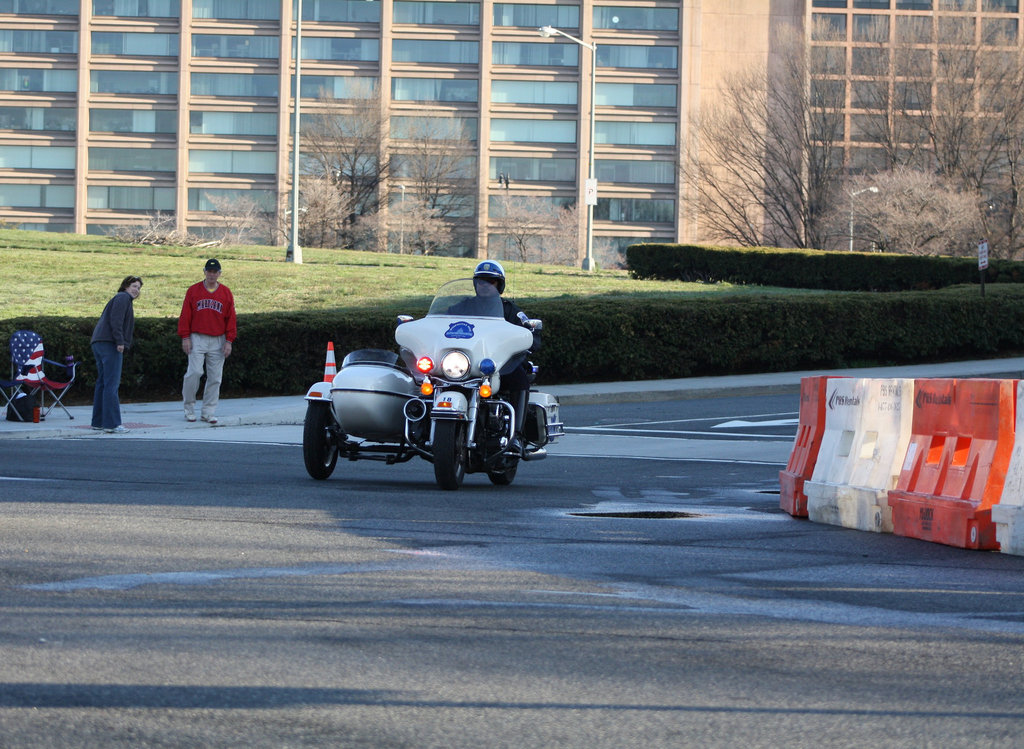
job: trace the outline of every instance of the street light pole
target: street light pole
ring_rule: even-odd
[[[595,175],[594,145],[595,137],[596,75],[596,61],[597,47],[596,43],[588,43],[561,30],[551,26],[543,26],[538,29],[538,33],[543,37],[560,36],[567,38],[590,51],[591,57],[588,159],[588,178],[581,190],[582,198],[587,210],[586,235],[586,252],[582,267],[586,271],[593,271],[595,266],[593,251],[593,208],[596,201],[597,185]]]
[[[400,255],[404,255],[404,225],[405,211],[404,206],[406,189],[406,185],[398,185],[402,193],[401,202],[400,229]]]
[[[849,232],[848,236],[849,242],[848,248],[849,252],[853,252],[853,236],[854,222],[853,199],[860,194],[867,192],[877,193],[880,190],[875,186],[871,186],[850,193],[849,220]]]
[[[299,202],[300,144],[300,110],[301,88],[301,46],[302,0],[296,0],[296,36],[294,91],[294,113],[292,163],[292,185],[291,236],[290,241],[286,254],[286,262],[302,263],[302,252],[299,243],[299,223],[300,219]]]

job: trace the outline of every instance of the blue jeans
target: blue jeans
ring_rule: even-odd
[[[118,351],[115,343],[108,341],[98,341],[91,344],[96,361],[98,373],[94,394],[94,400],[91,426],[106,429],[113,429],[122,424],[118,392],[122,370],[123,354]]]

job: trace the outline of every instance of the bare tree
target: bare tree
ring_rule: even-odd
[[[436,215],[416,199],[402,201],[391,206],[389,210],[361,216],[353,229],[354,245],[356,249],[381,252],[394,251],[405,254],[440,255],[451,242],[453,234],[450,224]]]
[[[888,251],[910,254],[964,254],[973,247],[978,235],[979,212],[972,194],[961,192],[950,180],[934,173],[900,167],[893,171],[861,178],[851,183],[850,196],[875,188],[869,199],[857,200],[848,205],[850,227],[856,226],[865,238],[869,238]],[[845,224],[846,213],[841,211],[836,223]]]
[[[334,226],[329,230],[325,223],[320,223],[301,243],[314,246],[332,236],[336,237],[334,246],[345,246],[350,243],[346,228],[354,223],[357,217],[377,210],[379,187],[390,171],[390,159],[384,150],[388,134],[389,114],[378,89],[367,85],[354,87],[351,97],[342,101],[321,92],[316,113],[302,134],[303,172],[314,180],[314,188],[319,191],[325,183],[333,186],[341,200],[335,204],[344,211],[334,215]],[[304,197],[308,191],[300,181],[300,192]],[[306,228],[300,221],[300,226],[305,234]],[[320,216],[320,221],[326,221],[327,216]],[[307,210],[306,219],[312,218]]]
[[[229,196],[209,194],[207,198],[215,210],[214,218],[222,232],[221,243],[240,245],[266,240],[274,235],[274,214],[261,202],[247,195]]]
[[[393,134],[396,166],[393,172],[411,186],[418,197],[419,203],[429,209],[432,215],[438,218],[456,217],[473,212],[475,205],[475,147],[462,119],[455,117],[430,116],[408,118],[402,130]]]
[[[684,178],[694,185],[698,210],[705,229],[713,238],[748,245],[769,245],[799,247],[827,247],[829,239],[828,208],[840,184],[844,169],[842,149],[838,148],[844,133],[845,83],[840,80],[821,80],[808,87],[810,68],[809,48],[797,33],[782,32],[775,47],[779,50],[773,65],[744,71],[729,78],[720,93],[720,104],[697,118],[696,141],[689,144],[682,165]]]
[[[333,248],[346,247],[351,246],[350,225],[342,220],[354,212],[354,204],[357,198],[339,189],[336,182],[325,176],[305,178],[300,185],[301,203],[299,224],[301,232],[301,243],[307,246]]]

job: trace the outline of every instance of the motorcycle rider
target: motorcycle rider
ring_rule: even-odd
[[[529,362],[524,359],[513,371],[501,374],[500,391],[513,406],[515,410],[515,423],[514,434],[510,447],[514,453],[522,453],[522,427],[524,422],[528,394],[533,373]],[[485,259],[476,266],[473,277],[479,296],[487,293],[487,285],[492,286],[499,296],[503,294],[506,284],[505,271],[499,262]],[[541,344],[540,334],[525,324],[529,317],[512,301],[502,297],[503,316],[507,322],[527,328],[533,335],[533,343],[529,350],[530,354],[537,351]]]

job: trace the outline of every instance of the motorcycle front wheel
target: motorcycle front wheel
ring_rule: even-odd
[[[440,488],[447,490],[457,490],[461,485],[465,476],[467,459],[466,448],[466,423],[452,420],[439,420],[434,425],[433,452],[433,463],[436,482]]]
[[[306,469],[311,477],[318,480],[325,480],[332,474],[338,459],[338,448],[329,428],[336,422],[329,403],[312,401],[308,403],[303,432],[303,455]]]

